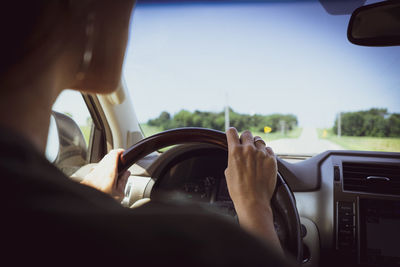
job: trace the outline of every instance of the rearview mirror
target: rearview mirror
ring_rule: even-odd
[[[351,43],[364,46],[391,46],[400,45],[400,1],[386,1],[379,3],[363,6],[355,10],[351,16],[348,28],[348,38]]]

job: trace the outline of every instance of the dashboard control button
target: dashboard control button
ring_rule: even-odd
[[[353,242],[351,241],[340,241],[339,244],[339,248],[343,249],[348,248],[353,248]]]
[[[338,206],[339,212],[350,213],[354,213],[354,211],[353,202],[338,202]]]
[[[354,202],[347,202],[341,201],[337,203],[337,248],[343,250],[354,249],[355,239],[354,233],[355,229]]]
[[[339,243],[342,242],[348,242],[352,243],[354,241],[354,237],[351,235],[339,235]]]
[[[352,224],[343,224],[338,226],[341,228],[354,229],[354,225]]]
[[[339,224],[352,225],[354,225],[354,216],[340,216],[339,219]]]
[[[353,228],[340,228],[338,232],[339,235],[352,235],[352,237],[354,233]]]

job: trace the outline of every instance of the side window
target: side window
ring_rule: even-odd
[[[53,107],[53,112],[50,124],[46,153],[48,160],[52,162],[68,176],[72,174],[81,167],[89,162],[90,156],[90,151],[89,146],[91,142],[91,138],[93,129],[93,121],[82,95],[78,91],[66,90],[58,97]]]
[[[72,90],[66,90],[60,94],[53,106],[53,111],[55,111],[66,115],[73,119],[80,129],[81,130],[85,140],[86,147],[88,147],[90,142],[90,136],[93,124],[92,119],[85,102],[80,92]]]

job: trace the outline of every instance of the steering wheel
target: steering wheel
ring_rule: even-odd
[[[162,132],[149,137],[140,141],[126,150],[121,156],[118,167],[119,173],[122,173],[139,160],[153,152],[166,147],[179,144],[194,143],[202,143],[214,145],[226,151],[228,150],[226,135],[222,132],[214,130],[202,128],[179,128]],[[271,202],[274,215],[274,220],[275,228],[279,228],[284,229],[285,235],[283,236],[278,235],[282,246],[287,252],[296,258],[300,264],[302,260],[302,249],[301,226],[293,194],[283,178],[278,172],[276,187]]]

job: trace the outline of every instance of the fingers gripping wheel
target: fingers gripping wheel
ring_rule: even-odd
[[[162,148],[178,144],[193,143],[203,143],[215,145],[225,150],[228,149],[226,137],[225,133],[215,130],[200,128],[181,128],[162,132],[142,140],[125,151],[121,157],[119,164],[119,173],[123,173],[132,165],[147,155]],[[301,228],[300,222],[296,207],[294,196],[283,178],[278,174],[277,184],[275,190],[272,200],[272,206],[274,213],[274,217],[275,227],[278,233],[281,243],[285,250],[292,254],[301,264],[302,256],[302,251]],[[278,232],[283,231],[286,234],[280,235]]]

